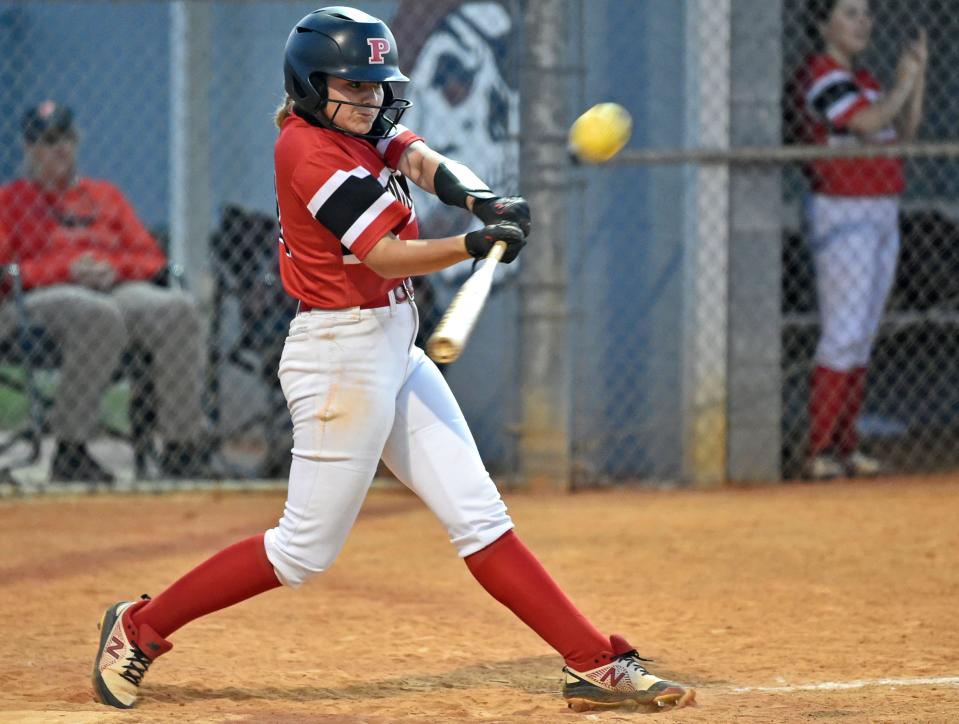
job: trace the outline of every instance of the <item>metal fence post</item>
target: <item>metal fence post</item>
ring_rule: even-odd
[[[732,165],[729,175],[728,389],[727,478],[733,481],[777,480],[781,477],[781,429],[782,409],[781,334],[782,198],[781,167],[769,165],[756,166]],[[731,146],[776,146],[781,140],[782,47],[782,3],[768,0],[737,0],[732,6],[730,57]]]
[[[567,130],[566,85],[563,67],[567,65],[569,4],[564,0],[531,0],[526,5],[524,21],[524,55],[521,77],[521,190],[530,203],[536,220],[529,254],[522,257],[524,267],[520,276],[520,377],[516,388],[521,397],[519,441],[519,467],[522,480],[531,487],[568,486],[570,479],[569,415],[570,411],[570,365],[567,344],[568,311],[567,306],[568,164],[564,138]]]
[[[170,6],[171,32],[171,75],[170,98],[171,128],[170,161],[171,175],[170,240],[170,260],[183,269],[187,287],[203,301],[208,295],[208,236],[212,227],[211,219],[210,146],[209,130],[210,118],[210,79],[212,75],[210,49],[213,7],[210,3],[185,2],[180,0]]]
[[[724,165],[715,167],[697,166],[689,169],[684,280],[683,367],[683,479],[697,486],[714,486],[724,481],[726,472],[727,402],[727,344],[728,304],[727,273],[729,246],[729,167]],[[694,0],[687,16],[688,79],[686,88],[688,145],[721,148],[729,147],[730,48],[730,0]]]

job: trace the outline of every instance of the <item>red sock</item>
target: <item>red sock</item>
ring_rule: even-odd
[[[812,456],[822,453],[831,445],[839,416],[844,406],[848,373],[834,370],[821,366],[816,366],[812,371],[809,408],[810,428],[809,451]]]
[[[842,455],[846,456],[857,450],[859,441],[856,424],[863,403],[865,391],[866,367],[858,367],[851,371],[848,376],[845,398],[845,404],[836,429],[835,436],[837,447]]]
[[[469,570],[490,595],[508,608],[559,653],[572,668],[580,671],[592,669],[614,656],[609,638],[600,633],[571,602],[535,557],[513,532],[509,531],[489,546],[465,558]]]
[[[189,572],[132,615],[133,623],[138,626],[147,625],[164,639],[190,621],[252,597],[281,585],[266,555],[263,533],[239,542],[219,552]]]

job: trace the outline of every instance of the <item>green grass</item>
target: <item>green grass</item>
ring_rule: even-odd
[[[123,432],[129,432],[128,408],[129,404],[129,386],[125,381],[111,386],[107,391],[101,406],[101,421]],[[0,387],[0,429],[16,429],[25,424],[28,412],[28,404],[25,394],[7,387]],[[42,396],[52,397],[56,389],[57,373],[44,371],[35,375],[36,384]],[[0,365],[0,371],[19,381],[23,381],[25,376],[21,367],[8,365]]]

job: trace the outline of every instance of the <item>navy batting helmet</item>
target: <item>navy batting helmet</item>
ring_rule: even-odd
[[[408,82],[409,78],[400,71],[395,40],[387,25],[379,19],[364,12],[346,6],[331,6],[314,11],[298,21],[286,43],[284,65],[285,88],[297,108],[323,125],[348,134],[371,138],[381,138],[391,135],[405,110],[412,105],[409,101],[395,97],[390,84],[394,82]],[[338,126],[322,113],[328,98],[326,77],[331,75],[358,82],[381,82],[384,90],[384,102],[381,106],[336,101],[348,105],[376,108],[380,111],[369,134],[355,134]]]

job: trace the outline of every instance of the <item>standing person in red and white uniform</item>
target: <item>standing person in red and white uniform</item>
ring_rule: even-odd
[[[399,70],[394,38],[384,22],[349,7],[323,8],[301,19],[289,37],[285,53],[286,102],[276,115],[280,133],[275,149],[276,186],[282,236],[279,245],[283,283],[301,305],[284,346],[279,375],[294,423],[293,456],[286,507],[278,526],[225,549],[188,573],[154,599],[118,602],[105,612],[93,675],[96,697],[103,703],[126,709],[135,703],[143,675],[153,660],[173,647],[166,638],[189,621],[282,585],[295,588],[332,565],[354,523],[381,457],[400,481],[412,489],[442,521],[455,548],[479,583],[564,657],[564,697],[578,709],[642,703],[664,705],[692,701],[695,692],[647,673],[635,649],[621,637],[602,634],[580,613],[518,537],[499,493],[482,463],[461,411],[438,368],[413,344],[418,320],[409,292],[409,275],[433,272],[469,258],[483,258],[497,238],[508,242],[503,261],[512,262],[524,245],[530,223],[529,208],[522,197],[497,197],[467,168],[431,150],[421,138],[397,123],[408,102],[395,98],[390,83],[408,80]],[[469,209],[487,226],[474,232],[441,239],[419,239],[406,179],[450,204]]]
[[[818,160],[805,167],[812,189],[805,208],[805,222],[814,260],[821,329],[812,376],[809,408],[810,426],[807,476],[819,480],[847,474],[866,475],[881,472],[881,462],[860,450],[856,424],[864,397],[867,366],[895,273],[900,240],[898,226],[899,198],[905,186],[902,159],[873,157]],[[807,58],[794,83],[806,142],[834,146],[913,141],[921,121],[928,51],[925,30],[909,43],[898,60],[894,84],[886,94],[870,71],[856,65],[856,58],[867,48],[873,23],[868,0],[809,0],[808,14],[822,47],[820,51]]]

